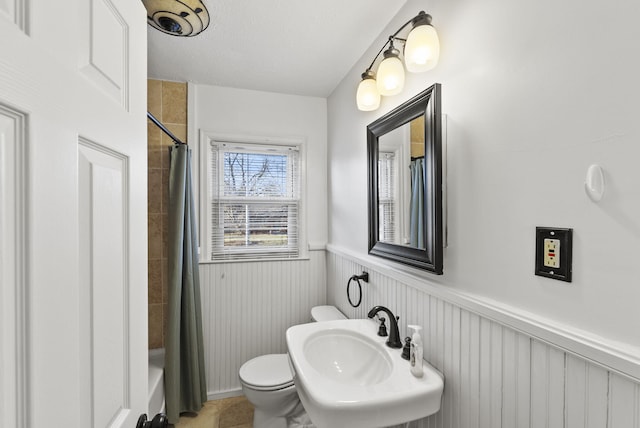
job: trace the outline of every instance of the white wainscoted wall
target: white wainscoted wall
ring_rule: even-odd
[[[203,322],[208,394],[211,399],[241,394],[238,371],[245,361],[262,354],[286,352],[285,333],[289,326],[310,321],[310,308],[326,302],[326,283],[325,246],[327,239],[327,170],[326,161],[327,139],[326,98],[289,95],[188,83],[188,116],[190,143],[196,145],[198,135],[213,134],[241,135],[253,138],[293,138],[303,140],[305,158],[303,162],[306,184],[302,214],[306,222],[306,235],[309,248],[308,259],[289,261],[212,263],[203,260],[200,269],[203,300]]]
[[[535,337],[522,331],[527,325],[501,316],[492,317],[490,308],[482,310],[482,303],[458,296],[450,299],[395,278],[389,270],[330,247],[328,252],[321,250],[311,251],[309,260],[242,263],[209,263],[200,265],[203,305],[203,322],[208,393],[210,399],[239,395],[241,391],[237,375],[241,364],[257,355],[286,352],[285,331],[289,326],[309,321],[310,307],[327,303],[335,305],[350,318],[364,318],[371,307],[382,303],[400,317],[401,336],[406,336],[408,322],[424,326],[425,359],[445,375],[445,392],[441,411],[432,417],[412,423],[411,427],[450,428],[540,427],[551,428],[640,428],[640,380],[607,365],[609,361],[601,362],[566,349],[566,343],[554,344],[543,333]],[[363,302],[358,309],[351,308],[346,299],[346,281],[352,274],[369,271],[371,281],[363,286]],[[475,306],[481,310],[467,309]]]
[[[371,306],[381,303],[400,315],[404,336],[408,321],[426,327],[426,357],[445,375],[445,395],[442,411],[418,426],[459,428],[566,427],[637,428],[640,424],[640,310],[640,265],[640,168],[640,129],[635,102],[640,93],[640,60],[623,52],[632,50],[640,35],[640,28],[632,19],[638,5],[623,1],[601,5],[577,0],[522,2],[503,0],[409,0],[328,98],[328,301],[352,317],[363,317]],[[368,255],[366,126],[436,82],[442,84],[442,110],[446,117],[446,178],[448,245],[444,252],[444,275],[431,275]],[[384,97],[377,112],[357,111],[354,94],[361,75],[389,35],[422,9],[431,14],[442,43],[439,66],[425,73],[406,73],[404,90],[396,96]],[[573,282],[565,283],[534,275],[536,226],[573,228]],[[361,309],[351,310],[345,295],[346,278],[367,269],[371,276]],[[605,168],[606,196],[596,205],[584,192],[585,174],[592,163]],[[600,22],[599,37],[592,37],[584,22]],[[596,67],[592,60],[593,52],[607,52]]]
[[[441,412],[412,426],[436,428],[584,428],[640,428],[640,376],[639,303],[640,213],[640,128],[635,100],[640,96],[640,61],[633,53],[640,35],[635,2],[587,3],[578,0],[525,2],[460,0],[440,1],[408,0],[389,24],[326,100],[197,85],[189,90],[189,132],[192,137],[202,130],[257,135],[307,136],[308,146],[309,242],[328,242],[327,252],[312,250],[309,261],[201,265],[209,394],[212,398],[240,392],[236,374],[241,364],[254,355],[285,351],[284,332],[289,325],[308,320],[309,309],[316,304],[332,303],[350,317],[364,317],[371,306],[382,303],[400,316],[403,336],[408,322],[425,326],[426,358],[445,375],[445,395]],[[428,275],[367,255],[367,196],[366,125],[436,82],[443,84],[442,109],[446,115],[448,240],[442,276]],[[422,9],[431,14],[442,41],[439,67],[425,74],[407,74],[403,93],[385,98],[377,112],[357,112],[354,96],[360,76],[390,34]],[[536,226],[574,228],[573,282],[568,284],[533,275]],[[584,193],[584,175],[594,162],[604,167],[607,190],[601,203],[593,204]],[[346,303],[346,279],[364,270],[371,274],[360,309],[354,310]],[[587,22],[601,25],[596,38]]]
[[[210,400],[242,394],[237,372],[244,362],[258,355],[286,352],[285,331],[292,325],[309,322],[311,307],[326,303],[326,273],[325,250],[311,250],[308,260],[222,263],[208,263],[200,265],[202,297],[203,327],[208,394]]]
[[[445,375],[445,390],[441,411],[431,417],[412,423],[411,427],[448,428],[516,428],[640,428],[640,380],[598,362],[569,351],[548,341],[522,332],[520,328],[536,328],[496,313],[494,318],[501,318],[500,322],[492,320],[493,310],[472,298],[442,291],[433,293],[415,283],[418,279],[409,279],[410,285],[399,280],[388,269],[331,247],[327,255],[328,303],[336,306],[351,318],[365,318],[369,309],[378,304],[388,307],[395,315],[400,316],[399,325],[402,338],[407,335],[407,324],[423,325],[424,358]],[[370,272],[369,284],[363,283],[363,297],[361,306],[354,310],[346,299],[346,278],[363,271]],[[560,332],[546,331],[547,337],[561,336]],[[585,353],[598,351],[586,348]],[[517,330],[508,324],[519,325]],[[472,306],[478,310],[465,309]],[[613,363],[623,367],[622,362]],[[357,301],[357,292],[352,299]]]

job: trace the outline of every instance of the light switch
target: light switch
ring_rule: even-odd
[[[536,227],[536,248],[535,275],[542,276],[568,282],[572,281],[572,229],[560,228]]]

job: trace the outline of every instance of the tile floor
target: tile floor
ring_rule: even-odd
[[[196,415],[191,415],[185,414],[181,416],[179,421],[174,428],[252,428],[253,414],[253,407],[244,396],[243,396],[205,402],[202,410]]]

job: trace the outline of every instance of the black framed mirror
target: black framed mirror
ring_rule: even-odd
[[[444,238],[443,215],[443,163],[441,97],[441,84],[435,84],[367,126],[369,210],[369,254],[381,257],[439,274],[443,274],[443,254]]]

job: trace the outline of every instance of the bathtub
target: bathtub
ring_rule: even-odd
[[[165,413],[164,374],[164,349],[154,349],[149,351],[149,365],[148,388],[148,414],[150,419],[158,413]]]

